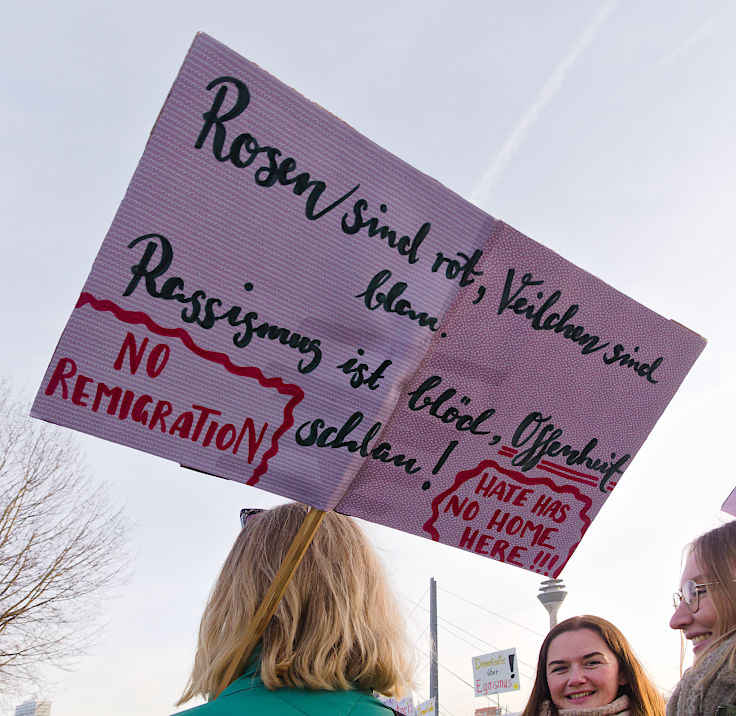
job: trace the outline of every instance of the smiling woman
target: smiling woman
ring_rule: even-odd
[[[681,580],[680,590],[674,594],[675,611],[670,621],[671,628],[681,630],[685,638],[691,641],[695,658],[694,666],[687,671],[676,688],[667,706],[667,716],[713,716],[721,706],[736,704],[736,581],[736,520],[697,537],[690,547]]]
[[[593,629],[581,629],[562,633],[550,642],[548,651],[546,673],[552,702],[562,709],[583,707],[592,708],[608,705],[617,700],[619,690],[626,682],[626,678],[620,672],[617,659],[601,636]]]
[[[665,708],[663,699],[646,675],[624,636],[614,625],[600,617],[585,615],[568,619],[555,626],[546,637],[541,647],[537,667],[537,674],[530,699],[521,716],[566,716],[571,713],[577,716],[664,716]]]

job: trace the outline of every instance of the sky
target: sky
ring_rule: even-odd
[[[732,89],[736,68],[736,3],[717,0],[630,2],[622,0],[503,3],[498,1],[238,2],[38,2],[8,0],[0,29],[2,266],[5,301],[0,373],[34,394],[145,145],[146,139],[195,33],[202,29],[322,106],[401,159],[648,307],[709,339],[706,348],[562,573],[568,592],[559,617],[592,612],[613,621],[627,635],[655,683],[666,693],[678,680],[680,637],[667,627],[685,544],[699,534],[730,519],[719,507],[736,484],[731,452],[736,381],[733,294],[736,173],[736,100]],[[284,500],[263,491],[185,470],[171,462],[91,437],[79,436],[93,481],[106,484],[132,521],[133,575],[105,605],[103,638],[69,673],[53,672],[43,696],[53,702],[53,716],[172,714],[191,667],[198,623],[211,584],[237,531],[239,508],[270,506]],[[363,523],[387,567],[418,654],[417,701],[428,697],[428,591],[430,576],[438,582],[440,712],[460,716],[489,703],[472,692],[471,656],[515,646],[521,666],[522,691],[500,697],[501,704],[520,711],[528,696],[539,646],[549,623],[537,598],[540,576],[392,530]]]

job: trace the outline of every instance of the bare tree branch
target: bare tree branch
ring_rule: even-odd
[[[104,487],[94,487],[87,476],[79,448],[68,432],[27,417],[28,406],[13,393],[8,380],[0,380],[0,693],[17,692],[38,680],[40,667],[51,665],[66,668],[91,645],[96,634],[101,601],[124,579],[129,561],[126,546],[128,524],[121,511],[113,507]]]

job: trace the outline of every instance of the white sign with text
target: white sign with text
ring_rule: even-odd
[[[496,693],[518,690],[520,686],[515,647],[501,651],[474,657],[472,659],[474,688],[476,696],[485,696]]]
[[[434,697],[418,704],[416,708],[417,710],[417,716],[435,716],[437,712],[436,707],[436,700]]]

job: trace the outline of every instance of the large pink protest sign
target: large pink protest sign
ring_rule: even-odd
[[[654,313],[425,176],[212,38],[199,34],[187,56],[52,359],[32,410],[36,416],[325,509],[335,509],[544,574],[558,575],[704,346],[704,339]]]

